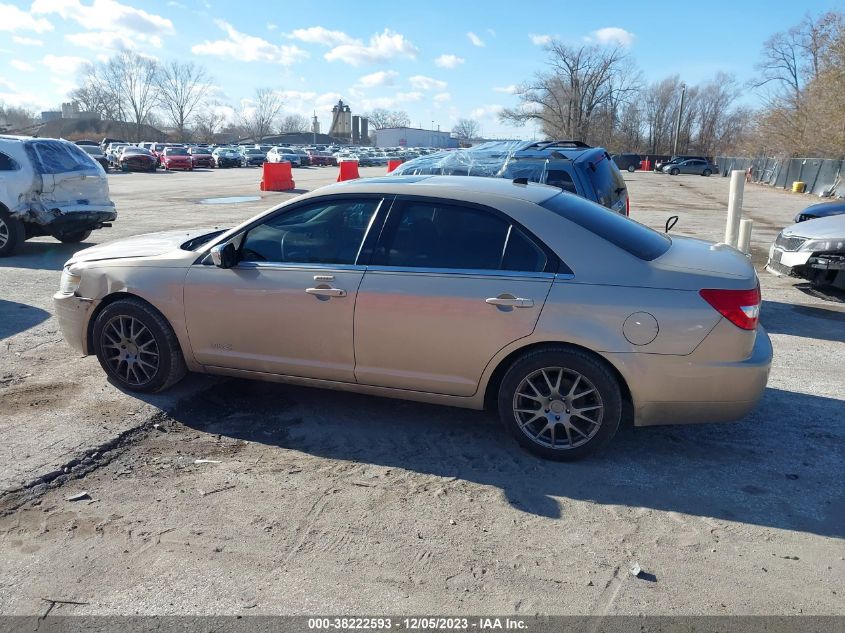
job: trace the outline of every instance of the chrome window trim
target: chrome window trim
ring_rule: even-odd
[[[459,276],[463,277],[516,278],[547,280],[555,279],[557,274],[548,272],[514,271],[494,269],[465,269],[443,268],[404,267],[376,265],[366,267],[367,273],[393,274],[415,274],[430,276]]]
[[[232,267],[233,270],[309,270],[324,271],[328,270],[337,271],[364,272],[368,268],[362,265],[346,264],[308,263],[278,262],[261,262],[243,261]]]

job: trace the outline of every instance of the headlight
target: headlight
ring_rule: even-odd
[[[811,240],[803,244],[800,250],[803,251],[832,251],[845,250],[845,240]]]
[[[72,271],[67,266],[63,270],[60,283],[60,293],[67,294],[74,294],[78,289],[81,282],[81,274],[70,272]]]

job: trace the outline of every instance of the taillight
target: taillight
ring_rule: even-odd
[[[739,328],[747,330],[754,330],[757,326],[759,318],[761,302],[761,295],[759,285],[753,289],[749,290],[705,289],[700,290],[700,295],[717,311]]]
[[[630,215],[630,198],[628,197],[626,197],[626,217],[629,217]]]

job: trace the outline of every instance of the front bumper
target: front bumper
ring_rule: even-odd
[[[777,276],[788,276],[796,274],[793,269],[807,265],[813,253],[808,251],[786,251],[773,245],[770,247],[768,260],[766,266],[766,270]]]
[[[773,356],[771,341],[764,328],[759,325],[748,358],[735,361],[718,360],[724,353],[724,340],[718,333],[711,348],[707,341],[718,330],[730,333],[735,326],[723,319],[714,330],[691,355],[685,356],[650,354],[611,354],[607,355],[627,380],[634,402],[636,426],[644,426],[735,421],[745,416],[757,405],[766,387]]]
[[[79,297],[74,294],[68,294],[57,292],[53,297],[54,308],[61,331],[66,342],[71,348],[83,355],[87,355],[87,326],[95,305],[93,300]]]

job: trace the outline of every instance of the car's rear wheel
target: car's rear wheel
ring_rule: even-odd
[[[627,171],[631,173],[635,172],[636,168],[633,164],[632,164],[627,167]]]
[[[516,361],[505,374],[499,389],[498,404],[500,418],[519,444],[538,456],[553,460],[568,461],[584,457],[608,442],[615,434],[620,423],[622,407],[620,387],[617,380],[604,364],[587,353],[575,349],[559,348],[529,352]]]
[[[140,392],[154,392],[164,390],[179,381],[187,372],[182,352],[175,334],[166,319],[148,304],[138,299],[120,299],[106,306],[96,319],[93,330],[93,342],[96,355],[105,372],[124,389]]]
[[[709,169],[705,169],[702,173],[703,176],[708,177],[712,174],[712,171]]]
[[[12,255],[25,240],[26,235],[23,223],[18,219],[12,216],[9,212],[0,207],[0,257]]]
[[[78,231],[59,234],[54,236],[56,239],[64,243],[78,243],[83,241],[91,235],[92,230],[82,230]]]

